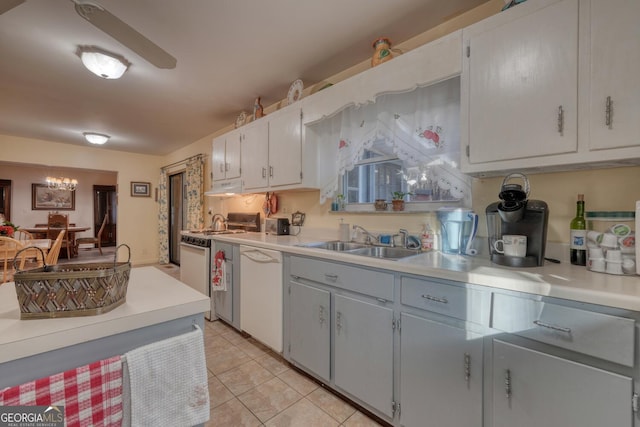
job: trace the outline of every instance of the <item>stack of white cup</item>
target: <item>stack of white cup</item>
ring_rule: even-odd
[[[618,224],[611,227],[603,233],[596,231],[588,231],[587,236],[588,256],[587,267],[592,271],[618,275],[627,274],[634,274],[636,269],[635,244],[635,235],[627,225],[623,224]]]

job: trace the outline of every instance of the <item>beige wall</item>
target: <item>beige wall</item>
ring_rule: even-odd
[[[137,264],[155,263],[158,259],[158,246],[157,205],[153,196],[153,190],[157,185],[160,168],[163,162],[161,157],[108,150],[94,147],[86,147],[40,140],[21,138],[0,134],[0,162],[22,163],[48,166],[52,168],[59,167],[76,168],[117,172],[118,204],[118,243],[126,243],[132,248],[132,263]],[[130,181],[152,182],[152,198],[130,197]],[[19,195],[14,193],[13,197],[24,197],[23,188]],[[0,177],[4,174],[0,164]]]

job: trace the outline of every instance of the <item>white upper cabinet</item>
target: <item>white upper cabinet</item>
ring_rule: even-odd
[[[470,26],[463,31],[463,55],[461,133],[462,156],[461,168],[466,174],[495,175],[513,171],[571,170],[585,165],[610,167],[640,163],[640,47],[640,2],[624,0],[531,0]]]
[[[295,187],[302,184],[302,156],[303,150],[301,132],[301,109],[294,107],[289,107],[273,113],[243,127],[243,135],[241,148],[243,189],[253,191],[267,190],[284,186]]]
[[[240,132],[236,130],[220,136],[213,139],[212,144],[212,165],[213,181],[227,180],[240,177]]]
[[[256,121],[242,127],[241,160],[243,190],[250,190],[268,188],[269,158],[268,154],[269,146],[269,129],[268,122],[264,117]]]
[[[601,150],[640,146],[640,1],[618,0],[592,0],[582,16],[590,21],[590,30],[589,34],[590,50],[584,53],[588,58],[589,83],[588,116],[590,142],[589,146],[591,150]]]
[[[528,159],[536,157],[550,157],[560,154],[577,152],[578,20],[578,0],[565,0],[560,2],[528,2],[489,18],[464,30],[463,42],[464,50],[462,88],[462,147],[464,152],[468,145],[468,157],[463,155],[463,171],[471,172],[515,166],[515,162],[499,162],[520,159],[518,165],[534,165]]]

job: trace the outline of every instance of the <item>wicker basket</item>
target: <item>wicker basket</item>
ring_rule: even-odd
[[[21,314],[21,319],[33,319],[87,316],[107,313],[125,302],[131,266],[130,261],[130,247],[124,244],[117,247],[113,263],[98,263],[45,265],[36,269],[16,271],[14,278],[16,292]],[[128,249],[129,254],[127,262],[117,262],[117,252],[123,245]]]

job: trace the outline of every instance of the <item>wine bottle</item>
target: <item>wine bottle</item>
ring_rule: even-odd
[[[578,194],[578,197],[576,209],[576,216],[572,220],[570,224],[570,260],[571,264],[575,265],[586,266],[586,223],[584,215],[585,212],[584,207],[584,194]]]

